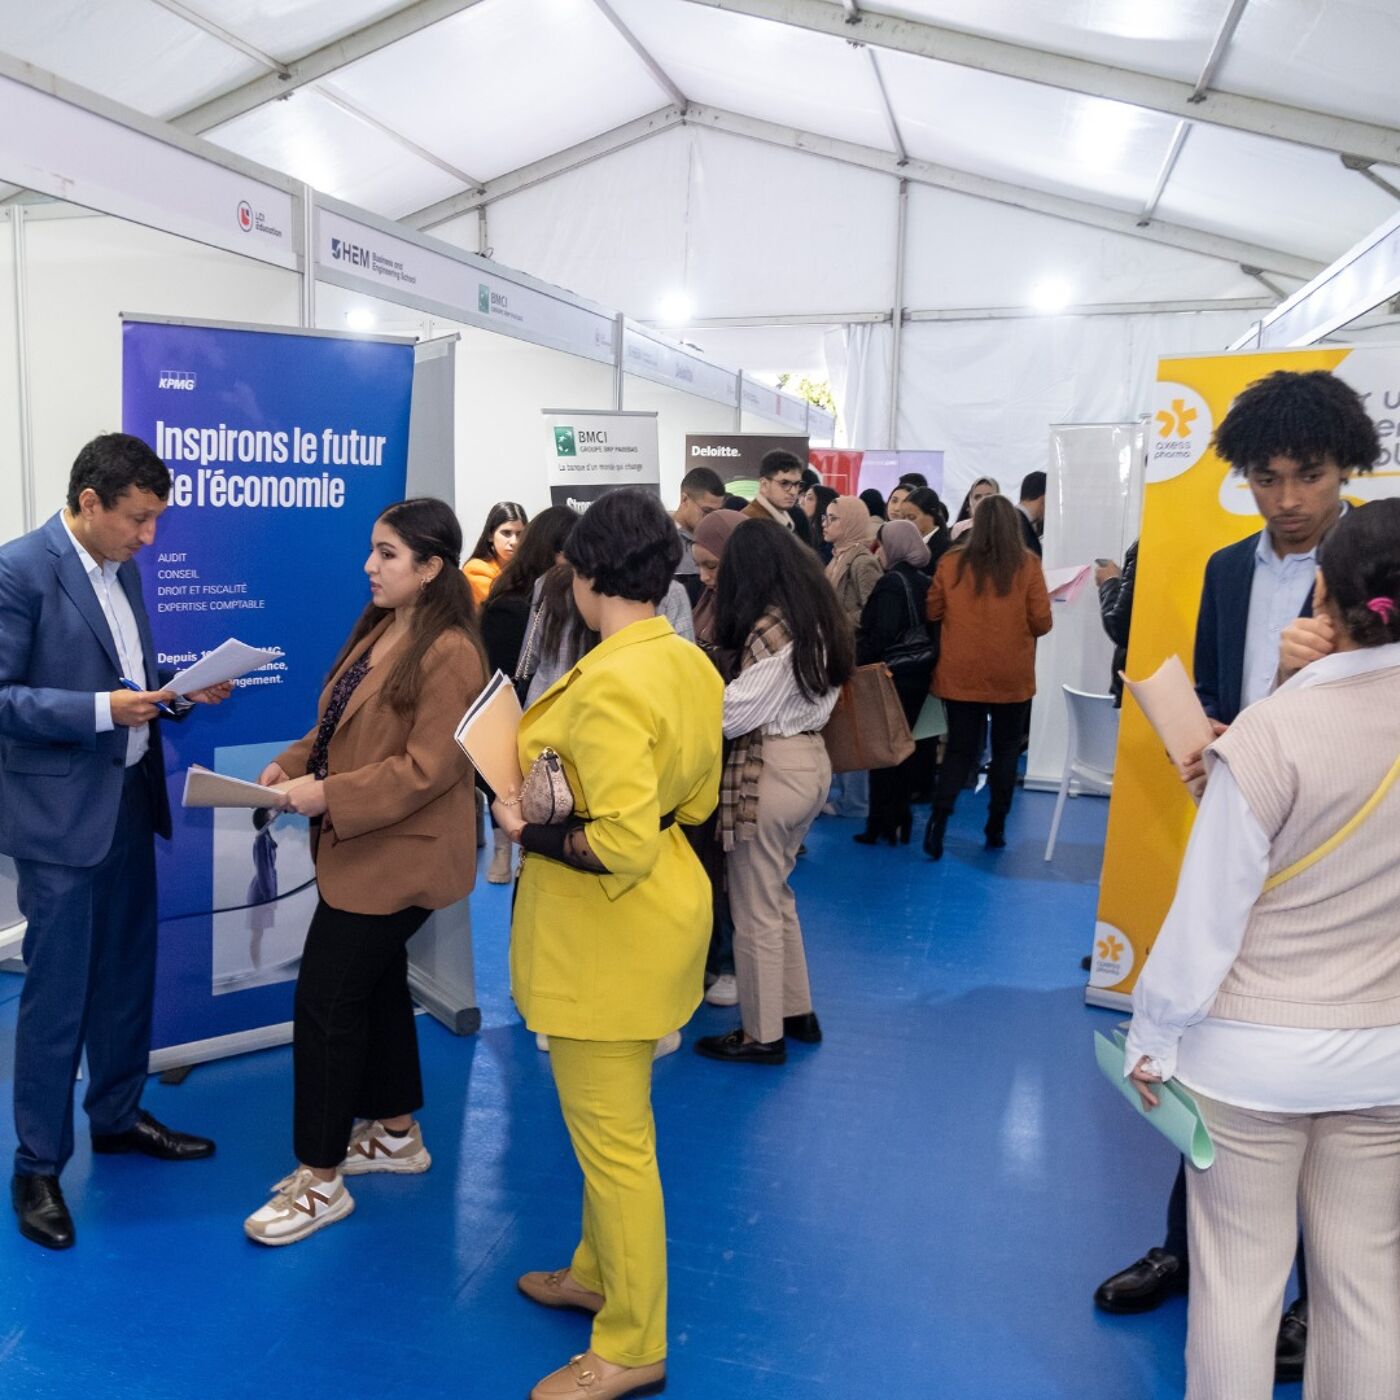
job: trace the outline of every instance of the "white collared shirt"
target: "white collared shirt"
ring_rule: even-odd
[[[1282,630],[1298,619],[1313,589],[1317,571],[1317,548],[1305,554],[1279,555],[1266,528],[1261,532],[1256,550],[1246,627],[1241,690],[1241,709],[1272,693],[1278,670],[1280,642]]]
[[[1226,764],[1208,751],[1209,779],[1191,835],[1174,900],[1133,994],[1133,1017],[1125,1053],[1125,1075],[1146,1055],[1152,1071],[1223,1102],[1263,1112],[1306,1113],[1353,1110],[1400,1103],[1400,1026],[1347,1030],[1325,1030],[1270,1026],[1210,1017],[1211,1004],[1240,951],[1248,921],[1269,874],[1270,844]],[[1279,689],[1302,688],[1400,665],[1400,642],[1331,655],[1305,667]]]
[[[144,689],[147,683],[146,664],[138,626],[129,600],[118,578],[119,565],[109,560],[100,566],[80,543],[64,517],[60,516],[66,532],[82,564],[107,623],[124,676],[134,681]],[[148,750],[150,738],[149,724],[130,727],[127,732],[126,766],[131,767],[140,762]],[[96,733],[105,733],[114,730],[110,692],[96,692],[95,697]]]

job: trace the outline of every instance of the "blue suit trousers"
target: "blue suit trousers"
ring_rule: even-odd
[[[22,951],[27,970],[16,1029],[14,1103],[18,1145],[14,1167],[18,1174],[58,1174],[72,1155],[74,1086],[82,1052],[86,1046],[89,1078],[84,1104],[93,1134],[122,1133],[134,1124],[148,1067],[156,951],[157,913],[151,777],[144,762],[127,769],[113,842],[105,858],[91,869],[17,859],[18,903],[28,923]]]

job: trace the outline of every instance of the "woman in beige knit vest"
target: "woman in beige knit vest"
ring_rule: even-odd
[[[1276,1324],[1302,1218],[1312,1303],[1304,1388],[1309,1400],[1396,1400],[1400,1383],[1400,835],[1400,500],[1384,500],[1346,514],[1322,549],[1314,611],[1331,621],[1336,648],[1244,713],[1208,752],[1210,773],[1171,909],[1136,989],[1125,1066],[1147,1106],[1156,1106],[1155,1086],[1173,1076],[1195,1095],[1216,1144],[1214,1165],[1191,1173],[1188,1184],[1192,1268],[1187,1349],[1187,1400],[1263,1400],[1272,1395]]]

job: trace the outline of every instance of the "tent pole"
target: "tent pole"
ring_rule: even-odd
[[[22,528],[26,533],[36,527],[36,484],[34,478],[32,431],[27,352],[25,207],[16,204],[9,211],[13,243],[13,288],[15,312],[15,339],[18,401],[18,427]]]
[[[897,449],[899,419],[901,351],[904,316],[906,241],[909,181],[901,177],[898,188],[894,297],[892,312],[892,345],[888,443],[889,449]]]

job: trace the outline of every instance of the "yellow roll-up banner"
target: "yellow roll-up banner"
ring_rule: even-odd
[[[1378,427],[1383,451],[1373,474],[1353,477],[1344,494],[1354,504],[1400,493],[1400,347],[1340,348],[1179,357],[1159,360],[1148,460],[1127,672],[1134,677],[1146,677],[1175,652],[1191,670],[1197,616],[1206,562],[1214,552],[1262,529],[1248,485],[1209,449],[1212,433],[1242,389],[1275,370],[1331,370],[1359,391]],[[1087,998],[1094,1005],[1125,1005],[1171,903],[1195,807],[1140,709],[1128,698],[1123,709]]]

